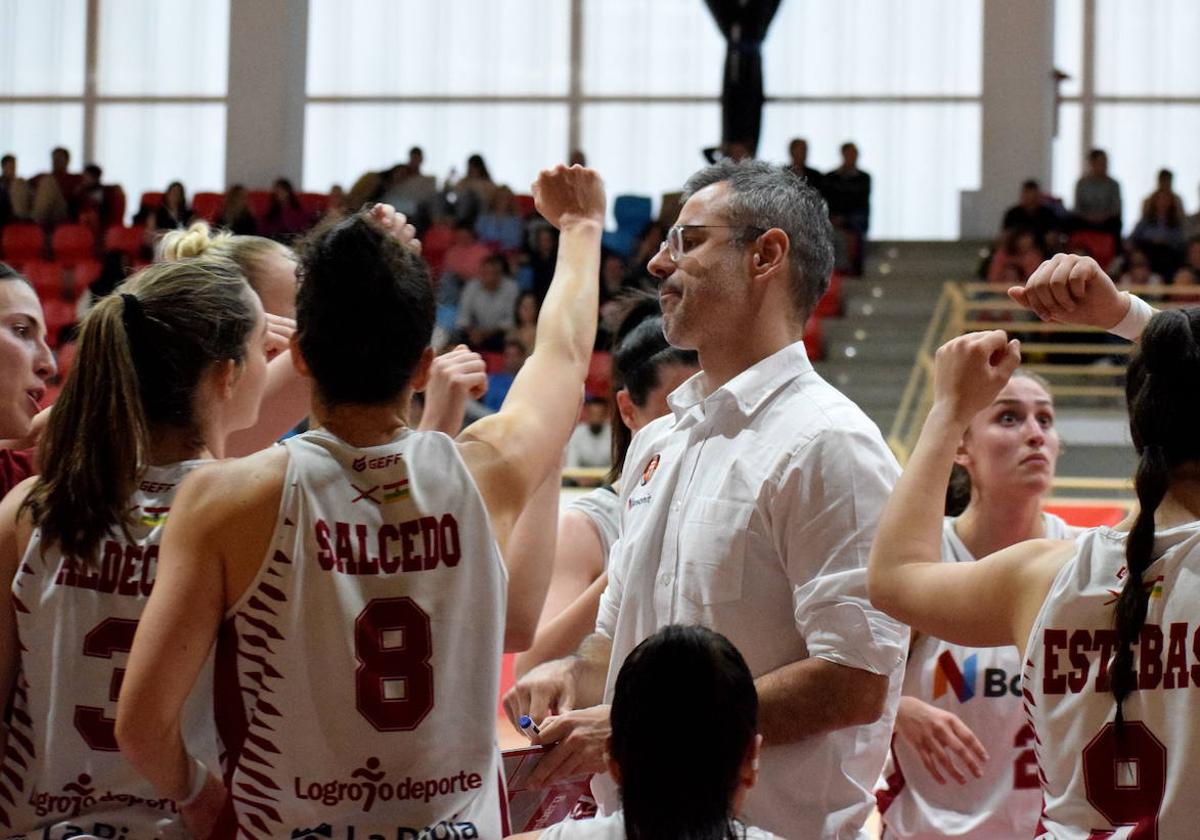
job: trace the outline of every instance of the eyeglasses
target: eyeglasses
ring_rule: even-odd
[[[700,243],[687,235],[688,231],[704,229],[725,229],[746,232],[753,232],[756,237],[765,232],[763,228],[755,226],[709,225],[694,225],[676,224],[669,229],[665,240],[660,246],[659,252],[666,247],[670,258],[673,262],[677,262],[687,253]]]

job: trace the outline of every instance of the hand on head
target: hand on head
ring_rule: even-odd
[[[532,186],[536,209],[549,223],[560,230],[582,222],[594,222],[602,226],[606,210],[605,191],[603,181],[595,171],[577,165],[569,167],[560,165],[550,169],[542,171]]]
[[[1009,340],[1004,330],[993,330],[967,334],[951,340],[938,349],[935,359],[934,388],[934,407],[940,406],[965,425],[979,412],[992,403],[1019,364],[1021,357],[1019,340]]]
[[[392,206],[385,204],[374,204],[367,213],[368,217],[399,242],[407,249],[417,255],[421,255],[422,247],[420,240],[416,238],[415,228],[408,221],[405,215],[396,211]]]
[[[1129,310],[1129,298],[1120,292],[1112,281],[1092,258],[1070,254],[1059,254],[1039,265],[1024,286],[1013,286],[1008,291],[1009,296],[1016,302],[1037,314],[1042,321],[1091,326],[1107,330],[1119,323]]]

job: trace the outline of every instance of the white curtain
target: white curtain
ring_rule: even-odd
[[[145,95],[224,96],[227,90],[229,27],[229,0],[172,0],[168,4],[157,0],[100,0],[97,91],[102,95],[138,96]]]
[[[86,12],[85,0],[0,0],[0,32],[3,36],[3,47],[0,51],[0,95],[83,95],[84,81]]]
[[[63,145],[71,154],[74,169],[80,168],[83,138],[83,107],[79,104],[0,104],[0,154],[13,153],[17,158],[18,175],[25,178],[50,170],[50,150]]]

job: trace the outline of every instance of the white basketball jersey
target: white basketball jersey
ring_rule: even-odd
[[[1154,560],[1142,577],[1150,595],[1145,624],[1134,650],[1138,687],[1123,703],[1124,724],[1121,730],[1114,728],[1115,703],[1110,692],[1108,669],[1116,644],[1113,607],[1125,581],[1125,534],[1106,528],[1086,532],[1078,541],[1076,554],[1058,574],[1031,631],[1023,677],[1026,711],[1036,734],[1035,749],[1042,776],[1044,811],[1037,836],[1062,840],[1105,838],[1136,840],[1187,838],[1200,836],[1200,760],[1200,582],[1200,522],[1158,532],[1153,549]]]
[[[888,831],[886,836],[916,840],[951,837],[969,837],[973,840],[1007,840],[1032,837],[1040,812],[1042,802],[1031,729],[1025,718],[1020,690],[1021,662],[1016,647],[971,648],[920,635],[910,652],[901,693],[957,715],[982,743],[990,758],[981,765],[982,778],[976,779],[959,764],[968,781],[963,786],[950,778],[942,785],[926,771],[917,751],[899,736],[894,736],[877,801]],[[942,557],[944,562],[971,562],[975,560],[954,530],[954,518],[943,520]],[[1063,540],[1074,535],[1074,530],[1055,515],[1043,514],[1046,538]]]
[[[440,838],[497,838],[502,836],[495,720],[505,622],[507,578],[483,501],[452,440],[441,433],[404,431],[392,444],[357,449],[319,429],[284,441],[289,457],[282,500],[271,547],[255,580],[229,612],[221,631],[217,653],[218,721],[227,753],[226,780],[232,795],[239,837]]]
[[[132,499],[131,541],[116,527],[100,546],[98,562],[87,563],[64,555],[57,545],[43,546],[40,530],[35,530],[12,586],[20,647],[20,668],[14,691],[6,754],[0,772],[0,821],[12,836],[55,838],[90,836],[124,838],[186,837],[173,801],[163,799],[121,756],[114,736],[116,703],[134,633],[155,580],[161,531],[179,481],[203,460],[147,468]],[[212,716],[212,674],[210,661],[198,680],[185,714],[184,732],[191,752],[209,763],[218,761],[217,745]]]

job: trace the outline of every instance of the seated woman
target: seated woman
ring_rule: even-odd
[[[757,695],[751,674],[740,652],[723,636],[700,626],[668,625],[638,645],[626,659],[617,677],[612,707],[612,732],[608,747],[610,773],[621,787],[622,809],[606,817],[561,823],[541,831],[516,836],[521,840],[641,840],[770,840],[774,835],[741,823],[736,817],[749,790],[756,784],[761,737],[757,732]]]

